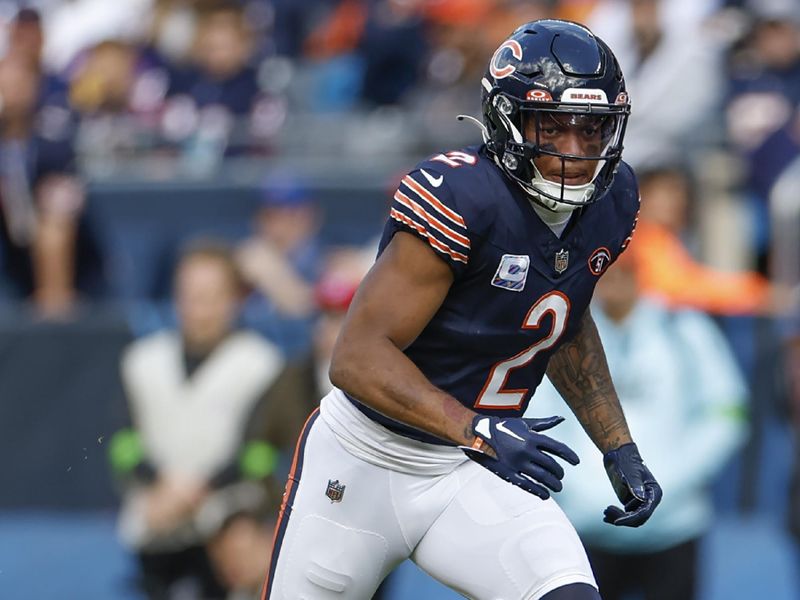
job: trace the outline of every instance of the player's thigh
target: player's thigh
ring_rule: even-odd
[[[284,499],[286,507],[279,518],[269,572],[265,585],[264,597],[272,600],[310,598],[323,600],[328,598],[369,599],[387,573],[408,555],[409,551],[394,517],[387,472],[355,457],[344,450],[323,420],[318,417],[302,432]]]
[[[470,598],[482,600],[519,600],[538,599],[553,590],[571,583],[585,583],[596,587],[585,551],[573,527],[553,500],[544,501],[506,482],[474,463],[467,462],[455,472],[466,481],[456,496],[419,543],[412,557],[419,566],[441,582]]]

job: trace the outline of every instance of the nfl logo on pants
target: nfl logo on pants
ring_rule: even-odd
[[[333,502],[341,502],[345,489],[345,485],[339,483],[339,480],[329,480],[327,486],[326,492],[326,496]]]

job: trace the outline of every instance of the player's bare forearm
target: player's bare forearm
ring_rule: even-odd
[[[602,344],[590,311],[587,309],[582,321],[580,330],[574,338],[560,347],[550,360],[547,369],[547,376],[572,410],[596,446],[604,453],[631,441],[631,436],[615,389],[612,382]]]
[[[427,244],[407,233],[398,232],[364,280],[354,299],[335,347],[330,373],[332,383],[365,404],[389,417],[457,444],[470,444],[474,439],[471,424],[475,414],[450,395],[433,385],[403,352],[421,332],[441,305],[453,281],[453,275],[449,267],[431,251]]]
[[[459,445],[470,445],[474,438],[471,424],[475,413],[462,405],[453,397],[432,384],[392,341],[387,338],[379,339],[369,336],[362,336],[352,329],[344,332],[338,343],[330,373],[332,383],[374,409],[394,419]]]

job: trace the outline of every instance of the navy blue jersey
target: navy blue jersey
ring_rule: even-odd
[[[453,269],[454,281],[440,309],[405,353],[431,382],[480,414],[521,416],[544,375],[549,358],[558,347],[575,335],[599,277],[626,247],[635,226],[639,205],[637,184],[631,168],[622,162],[610,190],[594,203],[575,212],[560,239],[538,216],[524,192],[506,177],[481,146],[434,156],[422,162],[403,179],[395,195],[379,249],[381,253],[398,231],[410,232],[424,240]],[[365,414],[392,430],[420,440],[441,443],[439,439],[392,420],[356,401]]]

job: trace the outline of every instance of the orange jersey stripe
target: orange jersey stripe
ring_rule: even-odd
[[[458,214],[439,201],[434,195],[412,178],[407,176],[401,181],[406,185],[424,200],[429,203],[438,211],[456,224],[466,228],[466,224],[463,218]]]
[[[450,256],[457,261],[467,264],[468,260],[467,256],[451,249],[450,247],[429,235],[423,226],[417,223],[410,218],[395,209],[391,209],[390,216],[396,220],[414,229],[428,240],[429,244],[436,249]]]
[[[454,231],[442,223],[437,219],[425,211],[423,207],[398,190],[395,194],[394,199],[411,210],[443,235],[455,242],[469,249],[470,247],[470,239]]]

